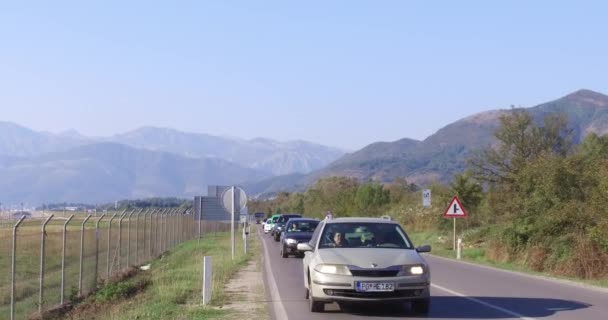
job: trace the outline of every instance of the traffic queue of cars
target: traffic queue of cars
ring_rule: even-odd
[[[410,302],[412,311],[422,314],[427,314],[430,306],[430,284],[431,278],[429,266],[420,254],[432,251],[429,245],[415,247],[403,228],[389,217],[375,218],[331,218],[322,220],[306,218],[294,214],[274,215],[264,222],[264,232],[272,235],[275,240],[280,242],[280,256],[286,258],[290,255],[302,258],[302,278],[311,312],[324,312],[325,303],[351,304],[370,302],[395,303]]]

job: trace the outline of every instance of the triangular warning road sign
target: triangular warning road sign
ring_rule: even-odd
[[[466,211],[459,200],[457,196],[456,197],[455,195],[450,204],[447,208],[444,214],[444,217],[455,218],[460,218],[468,216]]]

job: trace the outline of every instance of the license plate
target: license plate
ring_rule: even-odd
[[[390,292],[394,291],[394,283],[374,282],[356,282],[356,291],[363,292]]]

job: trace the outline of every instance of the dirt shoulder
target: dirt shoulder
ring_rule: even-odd
[[[263,263],[259,238],[252,236],[252,248],[254,251],[254,258],[249,261],[247,266],[238,271],[236,275],[227,283],[224,289],[227,299],[227,303],[222,307],[230,312],[222,319],[230,320],[235,319],[248,319],[255,315],[255,319],[270,319],[269,312],[267,305],[263,274]]]

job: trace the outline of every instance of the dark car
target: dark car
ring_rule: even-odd
[[[297,250],[297,243],[306,243],[310,241],[313,233],[320,221],[316,219],[306,218],[293,218],[288,221],[283,232],[280,237],[281,241],[280,252],[281,257],[287,258],[289,254],[294,254],[298,256],[303,256],[303,254]]]
[[[271,235],[275,238],[273,239],[278,242],[280,239],[281,233],[284,229],[286,223],[292,218],[299,218],[303,217],[299,214],[282,214],[274,225],[271,231]]]

